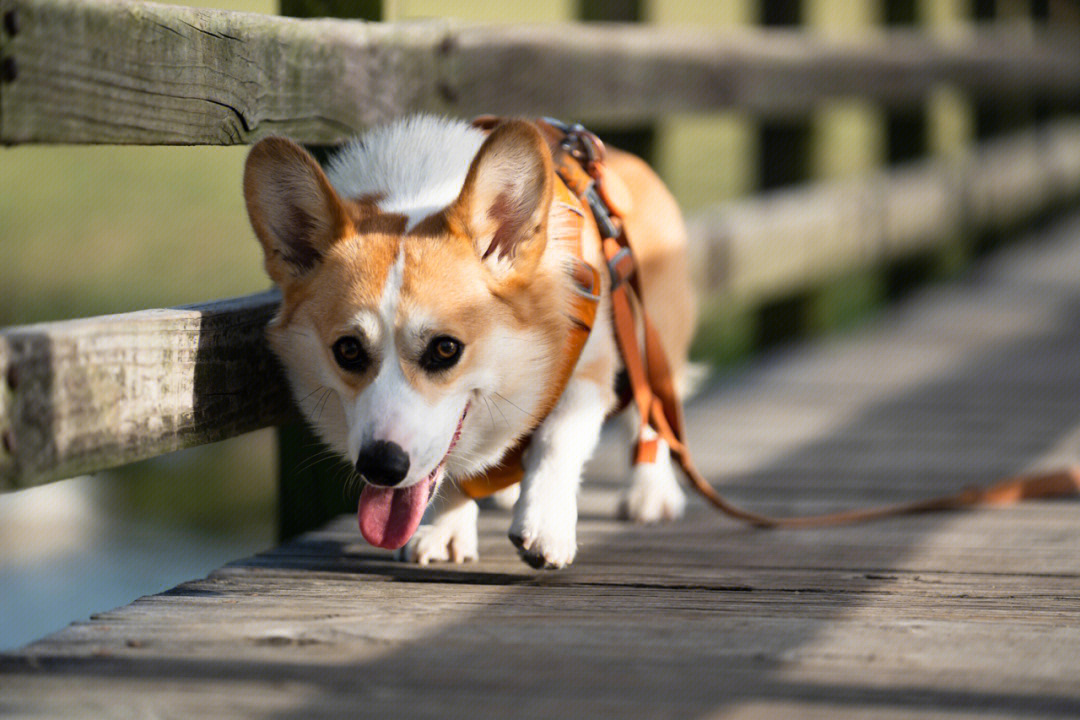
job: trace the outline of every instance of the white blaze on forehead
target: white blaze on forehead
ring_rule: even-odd
[[[398,253],[393,264],[390,269],[383,290],[380,302],[380,313],[383,319],[386,333],[390,343],[388,353],[393,352],[393,332],[397,307],[403,282],[405,259],[404,247],[399,246]]]

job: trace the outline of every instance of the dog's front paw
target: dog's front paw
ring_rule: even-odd
[[[508,534],[511,541],[517,548],[522,559],[531,566],[538,569],[560,569],[573,562],[577,550],[576,535],[576,507],[572,506],[568,509],[562,508],[560,512],[548,513],[544,515],[535,515],[531,513],[516,514]]]
[[[410,540],[397,554],[398,559],[423,565],[433,562],[447,562],[460,563],[478,560],[478,534],[477,529],[478,509],[475,502],[470,501],[458,507],[440,514],[431,524],[421,525]]]
[[[654,523],[676,519],[682,516],[685,509],[685,495],[679,486],[671,462],[666,458],[658,458],[657,462],[636,464],[632,471],[630,486],[624,494],[619,503],[618,516],[623,519],[641,523]]]

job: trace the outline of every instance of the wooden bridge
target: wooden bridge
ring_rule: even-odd
[[[274,549],[0,655],[0,717],[252,716],[273,717],[1076,717],[1080,712],[1080,505],[1073,501],[1043,502],[821,530],[759,531],[732,524],[694,503],[686,520],[652,528],[612,521],[623,466],[614,453],[601,452],[583,492],[579,558],[567,571],[539,573],[520,563],[505,536],[509,516],[495,509],[481,516],[481,562],[459,566],[410,567],[364,545],[351,515],[323,522],[324,507],[283,524],[292,528],[317,526]],[[759,342],[757,352],[706,385],[688,407],[689,438],[702,469],[732,500],[767,513],[803,513],[919,498],[1029,469],[1080,464],[1080,125],[1057,111],[1042,121],[981,143],[956,157],[934,156],[848,181],[804,186],[725,204],[693,217],[697,278],[708,307],[746,307],[761,328],[804,316],[834,279],[937,257],[955,247],[988,247],[952,282],[927,282],[854,328],[796,343]],[[532,112],[535,98],[609,122],[649,122],[654,89],[602,82],[609,69],[595,67],[596,86],[619,95],[611,114],[593,91],[549,96],[510,72],[493,80],[477,74],[467,59],[495,47],[510,69],[556,36],[480,28],[369,26],[337,21],[298,21],[123,4],[0,0],[6,77],[0,88],[0,138],[7,142],[242,142],[281,129],[310,142],[332,142],[349,129],[412,108],[505,101],[517,112]],[[200,306],[5,329],[0,335],[0,480],[16,489],[295,419],[259,332],[277,299],[270,293]],[[634,51],[620,28],[567,28],[600,36],[640,65],[632,77],[681,61],[685,83],[664,88],[663,104],[680,109],[740,106],[769,117],[800,113],[837,94],[860,93],[893,107],[918,102],[934,83],[948,82],[978,97],[1028,93],[1068,106],[1080,93],[1080,53],[1060,36],[976,31],[962,43],[907,36],[861,48],[786,35],[690,39],[632,30],[649,52]],[[354,98],[314,96],[274,84],[276,48],[305,55],[299,88],[313,87],[342,69],[391,68],[401,87],[359,82]],[[801,89],[783,100],[722,79],[731,62]],[[873,57],[885,83],[837,72],[855,53]],[[91,52],[123,33],[140,39],[132,55]],[[316,49],[326,42],[337,52],[332,68]],[[702,97],[698,81],[728,88]],[[282,504],[305,488],[285,484]],[[174,85],[170,67],[192,70]],[[516,88],[501,101],[493,86]]]
[[[613,520],[619,460],[602,455],[583,491],[580,557],[567,571],[538,573],[521,564],[505,536],[508,514],[482,513],[481,562],[458,567],[403,565],[363,544],[351,516],[160,595],[145,598],[0,657],[0,715],[7,717],[628,717],[651,718],[724,717],[1076,717],[1080,710],[1080,504],[1047,502],[822,530],[757,531],[734,525],[698,505],[684,521],[658,527],[633,527]],[[1027,468],[1077,462],[1080,446],[1080,213],[1041,227],[1030,241],[987,258],[960,282],[926,288],[859,331],[770,353],[704,390],[688,410],[691,439],[705,471],[735,500],[774,512],[805,512],[918,497]]]

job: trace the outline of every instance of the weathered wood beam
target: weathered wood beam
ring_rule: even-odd
[[[271,292],[177,309],[158,309],[117,315],[10,328],[0,331],[0,489],[28,486],[135,461],[182,448],[212,442],[287,420],[294,416],[278,365],[264,343],[263,330],[278,305],[278,293]]]
[[[611,125],[647,122],[665,113],[736,108],[767,116],[802,114],[827,97],[857,95],[892,106],[915,103],[944,82],[975,94],[1039,93],[1074,97],[1080,88],[1080,56],[1073,36],[1047,31],[978,30],[946,38],[908,32],[866,34],[856,39],[834,39],[803,33],[751,30],[725,31],[626,25],[479,26],[445,21],[385,24],[338,20],[304,20],[122,1],[86,0],[0,0],[4,13],[15,12],[17,33],[1,33],[5,67],[0,96],[0,142],[9,143],[237,144],[275,133],[318,144],[337,143],[367,125],[415,110],[470,116],[481,113],[546,114]]]
[[[262,329],[276,309],[276,292],[182,308],[0,329],[0,488],[24,487],[121,464],[185,447],[210,442],[296,418],[280,371],[265,345]],[[819,185],[733,202],[690,219],[692,263],[699,292],[712,299],[754,303],[815,285],[850,270],[871,267],[953,238],[959,229],[984,230],[1007,226],[1080,194],[1080,121],[1063,121],[985,145],[961,161],[932,160],[853,181]]]

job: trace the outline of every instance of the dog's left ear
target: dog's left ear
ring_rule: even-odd
[[[479,256],[496,275],[505,275],[509,270],[530,273],[543,253],[546,239],[546,226],[553,194],[552,163],[547,145],[537,129],[527,121],[513,120],[499,125],[482,145],[470,167],[461,193],[449,210],[449,217],[461,225],[473,242]]]

